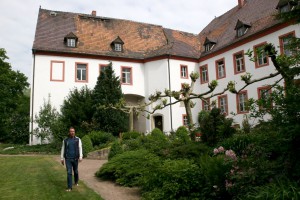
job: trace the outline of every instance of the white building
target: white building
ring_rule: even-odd
[[[293,1],[281,0],[238,0],[238,5],[214,20],[198,34],[194,34],[163,28],[162,26],[97,16],[95,11],[90,14],[81,14],[40,9],[37,24],[33,49],[33,68],[31,102],[31,117],[38,113],[45,100],[51,95],[51,104],[59,109],[64,99],[73,88],[80,88],[85,85],[92,89],[95,85],[101,68],[111,61],[116,75],[121,77],[122,90],[128,103],[134,104],[147,100],[150,94],[167,89],[180,91],[182,83],[191,83],[189,75],[193,70],[200,73],[200,79],[196,81],[195,93],[201,93],[207,90],[207,84],[213,80],[217,80],[219,85],[214,93],[218,92],[224,89],[229,81],[235,81],[237,90],[245,84],[240,80],[240,76],[248,72],[253,75],[253,79],[263,77],[275,72],[275,68],[269,58],[262,56],[254,63],[245,54],[249,49],[254,50],[266,43],[273,43],[279,52],[288,53],[284,48],[290,36],[300,37],[300,26],[288,23],[284,23],[275,19],[274,14],[291,9],[298,4]],[[281,78],[277,77],[253,84],[237,95],[228,92],[209,101],[216,100],[218,106],[231,118],[231,112],[238,113],[234,118],[236,123],[242,123],[243,115],[248,113],[244,106],[245,101],[250,98],[259,98],[262,91]],[[181,104],[176,104],[155,112],[150,119],[143,118],[135,119],[135,129],[142,132],[150,131],[156,127],[166,132],[173,131],[186,122],[185,107]],[[196,105],[192,110],[195,123],[197,121],[197,114],[207,107],[203,100],[195,100]],[[36,144],[41,141],[31,134],[29,144]],[[30,126],[31,130],[35,128],[33,121]]]

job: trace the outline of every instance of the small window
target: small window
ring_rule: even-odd
[[[279,37],[280,43],[280,48],[281,54],[283,54],[287,56],[292,56],[293,53],[292,52],[290,49],[291,42],[292,38],[296,37],[295,36],[295,32],[294,31],[289,33],[288,33]]]
[[[210,109],[210,99],[204,99],[206,100],[202,100],[202,110],[207,111],[211,110]]]
[[[122,50],[122,44],[116,43],[115,42],[114,47],[115,51],[117,51],[121,52]]]
[[[220,109],[222,114],[223,113],[224,115],[228,115],[228,104],[227,95],[221,95],[223,96],[219,96],[218,99],[218,106]]]
[[[240,52],[239,52],[233,55],[234,59],[234,70],[235,74],[236,74],[240,73],[245,72],[244,54],[244,52],[242,51]]]
[[[237,29],[237,37],[240,37],[244,35],[245,33],[246,35],[246,33],[248,29],[249,28],[247,28],[243,26]]]
[[[188,124],[188,119],[186,114],[183,114],[182,116],[183,126],[186,126],[187,128]]]
[[[212,50],[212,49],[216,43],[217,42],[215,42],[211,40],[206,37],[205,41],[204,42],[205,52],[207,52],[211,50]]]
[[[70,47],[75,47],[76,45],[76,40],[73,38],[68,38],[67,41],[67,46]]]
[[[121,77],[122,84],[128,84],[128,85],[132,84],[132,68],[130,67],[122,67],[122,71],[121,69],[122,73],[121,71],[122,75],[121,73],[122,79]]]
[[[244,113],[248,112],[247,108],[247,104],[246,106],[248,100],[247,91],[241,91],[241,92],[237,94],[237,112],[238,114],[243,113]]]
[[[185,65],[180,65],[180,70],[181,78],[188,78],[188,67]]]
[[[241,37],[241,36],[245,35],[248,30],[249,27],[250,29],[251,25],[248,23],[243,22],[239,20],[238,20],[235,27],[237,37]]]
[[[255,62],[255,66],[256,68],[266,66],[269,64],[268,59],[268,55],[267,57],[265,50],[264,52],[264,48],[266,44],[266,42],[259,44],[254,46],[254,52]]]
[[[206,65],[202,66],[200,68],[200,78],[201,84],[207,83],[209,81],[208,74],[208,66]]]
[[[284,13],[289,11],[290,9],[290,8],[289,4],[287,4],[281,7],[280,8],[280,13]]]
[[[76,63],[76,82],[87,82],[88,80],[88,68],[87,64],[83,63]]]
[[[220,79],[226,77],[225,65],[224,58],[221,59],[216,61],[216,75],[217,79]]]
[[[261,87],[257,88],[258,94],[258,100],[263,100],[266,102],[262,103],[264,104],[260,106],[260,109],[264,108],[271,107],[272,103],[270,100],[269,102],[269,100],[271,93],[271,87],[269,86],[263,86],[265,87]]]

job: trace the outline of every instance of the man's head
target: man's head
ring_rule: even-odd
[[[70,127],[69,130],[69,137],[73,138],[74,136],[75,138],[75,129],[72,127]]]

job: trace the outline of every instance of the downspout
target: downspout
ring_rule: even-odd
[[[29,140],[29,145],[32,145],[33,141],[33,122],[34,106],[34,93],[35,89],[34,91],[35,81],[35,51],[34,49],[32,50],[33,54],[33,69],[32,80],[31,97],[31,105],[30,122],[30,131],[31,129]]]
[[[169,89],[171,92],[171,82],[170,67],[170,53],[168,56],[168,70],[169,84]],[[170,117],[171,125],[170,123],[171,127],[171,131],[173,131],[173,126],[172,111],[172,105],[170,105]],[[169,100],[171,104],[171,97],[169,97]]]

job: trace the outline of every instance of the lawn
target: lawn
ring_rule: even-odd
[[[34,156],[14,156],[8,155],[6,156],[0,156],[0,199],[29,199],[33,200],[37,199],[41,200],[58,199],[63,199],[82,200],[86,199],[90,200],[97,199],[103,199],[98,194],[84,185],[82,181],[78,187],[74,187],[72,192],[65,192],[66,184],[66,169],[53,159],[53,156],[42,155]]]

